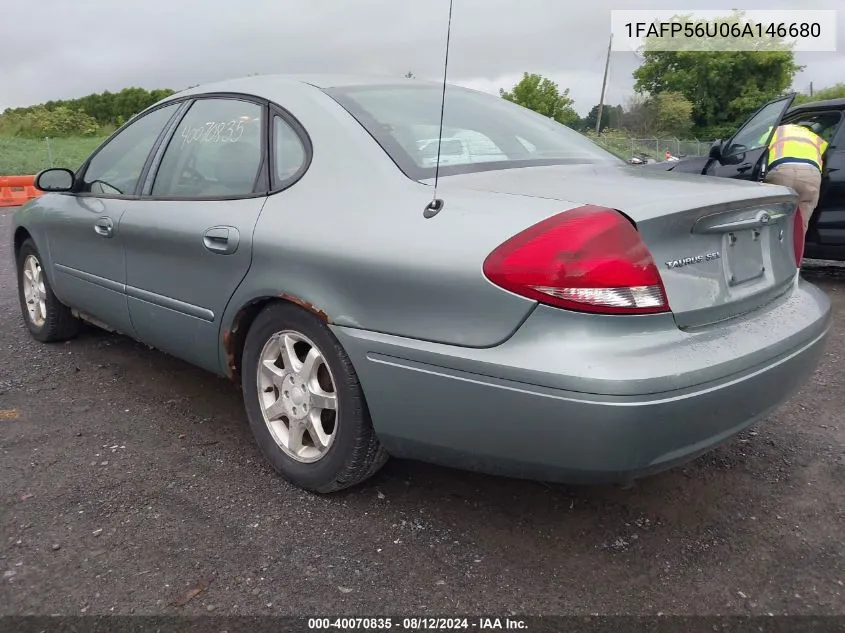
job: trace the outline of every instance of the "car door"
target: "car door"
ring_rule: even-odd
[[[726,143],[722,143],[716,156],[712,155],[703,168],[702,174],[721,177],[751,180],[762,180],[768,146],[776,128],[780,123],[784,114],[792,104],[795,95],[791,94],[766,103],[748,119]]]
[[[190,105],[167,142],[160,147],[147,176],[142,197],[128,206],[119,223],[124,243],[129,314],[139,340],[211,371],[220,372],[218,352],[220,320],[228,301],[248,271],[251,262],[252,232],[266,199],[269,183],[267,148],[267,105],[245,97],[200,97]]]
[[[48,244],[54,272],[54,292],[67,304],[125,334],[134,335],[129,315],[125,292],[125,275],[123,243],[119,225],[127,204],[136,194],[144,167],[168,123],[179,108],[179,104],[169,104],[145,113],[121,129],[101,146],[86,162],[77,174],[73,192],[69,195],[55,196],[56,204],[50,211],[54,214]]]
[[[825,110],[818,112],[804,112],[787,119],[791,122],[807,125],[825,139],[829,145],[824,157],[824,164],[819,201],[808,228],[805,252],[805,256],[812,258],[845,260],[845,125],[843,125],[843,113],[838,110]]]

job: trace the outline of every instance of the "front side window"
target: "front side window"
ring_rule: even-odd
[[[164,128],[180,105],[172,104],[148,113],[126,127],[104,145],[91,160],[82,178],[82,191],[96,194],[115,195],[133,195],[140,176],[152,148]]]
[[[437,164],[438,142],[440,146],[440,165],[442,174],[546,164],[620,163],[620,159],[600,147],[581,134],[548,118],[496,96],[451,86],[446,91],[442,136],[440,132],[441,88],[434,86],[378,86],[329,88],[325,91],[355,117],[371,134],[405,173],[414,179],[432,178]]]
[[[235,99],[209,98],[195,102],[179,124],[164,153],[153,184],[152,195],[158,197],[195,198],[212,198],[250,195],[254,192],[262,157],[262,106],[251,102]]]

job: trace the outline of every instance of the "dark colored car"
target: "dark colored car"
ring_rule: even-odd
[[[765,174],[767,147],[776,126],[785,123],[795,123],[807,126],[828,141],[829,147],[825,155],[822,186],[818,205],[809,225],[805,246],[804,256],[810,258],[845,261],[845,127],[842,123],[845,112],[845,98],[807,103],[791,108],[795,95],[791,94],[767,103],[748,119],[728,141],[715,141],[708,156],[687,158],[676,162],[663,162],[643,166],[647,168],[749,180],[762,180]]]

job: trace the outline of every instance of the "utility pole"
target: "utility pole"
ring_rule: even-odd
[[[810,96],[811,98],[813,95],[813,83],[811,80],[809,88]]]
[[[595,131],[597,135],[600,133],[603,109],[609,65],[613,36],[611,32],[610,41],[608,47],[605,67],[601,93],[598,109],[596,127]]]

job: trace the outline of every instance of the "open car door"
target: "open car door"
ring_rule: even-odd
[[[766,103],[751,116],[727,142],[716,142],[711,149],[710,155],[702,173],[708,175],[749,180],[763,180],[767,149],[777,127],[781,122],[784,115],[794,101],[795,92]]]

